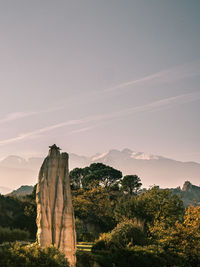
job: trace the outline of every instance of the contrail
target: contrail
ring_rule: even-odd
[[[7,114],[4,118],[0,119],[0,124],[6,123],[7,122],[14,121],[24,118],[40,114],[45,113],[49,113],[55,111],[64,109],[64,107],[54,107],[56,108],[51,108],[37,111],[23,112],[15,112]]]
[[[200,75],[200,63],[198,62],[191,62],[193,63],[189,63],[176,67],[170,69],[157,72],[143,77],[119,84],[104,90],[105,92],[114,91],[116,90],[125,88],[132,85],[137,85],[152,81],[153,82],[173,82],[173,81],[191,77],[198,76]]]
[[[188,63],[171,69],[165,70],[149,75],[145,76],[141,78],[125,82],[104,90],[99,92],[92,92],[93,94],[98,96],[99,95],[106,92],[112,92],[128,87],[132,85],[137,85],[142,84],[148,82],[168,82],[181,79],[188,77],[191,77],[200,75],[200,63],[198,62],[194,62],[192,63]],[[65,108],[66,107],[62,105],[61,107],[58,107],[41,110],[37,111],[23,112],[15,112],[8,114],[4,117],[0,119],[0,124],[7,123],[5,122],[15,121],[24,118],[34,116],[39,114],[52,112],[57,110],[61,110]],[[91,91],[90,94],[91,96]]]
[[[95,128],[95,126],[88,126],[90,127],[85,127],[75,130],[71,131],[70,134],[78,133],[85,132],[93,128]]]
[[[179,95],[172,97],[167,98],[152,102],[148,104],[143,105],[125,109],[118,111],[117,111],[110,113],[90,116],[80,119],[75,120],[71,120],[42,128],[29,132],[22,134],[19,135],[13,138],[5,139],[0,141],[0,146],[4,145],[27,139],[34,136],[47,132],[51,131],[55,129],[62,128],[68,126],[80,125],[88,123],[97,123],[97,122],[110,120],[132,114],[143,112],[157,110],[155,109],[175,105],[179,105],[195,101],[200,99],[200,92],[193,92],[195,93],[191,93]],[[89,130],[90,128],[94,128],[96,126],[88,126],[77,130],[71,131],[75,133],[76,133]]]

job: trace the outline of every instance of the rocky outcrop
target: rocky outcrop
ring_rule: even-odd
[[[38,243],[43,247],[52,244],[59,248],[66,256],[70,262],[71,266],[75,267],[76,261],[75,252],[76,254],[76,242],[75,223],[70,186],[68,166],[68,153],[60,153],[60,149],[55,145],[50,147],[48,156],[45,159],[40,170],[36,194],[37,210],[37,227],[38,225],[37,237]]]
[[[183,200],[186,206],[192,205],[196,206],[200,206],[200,187],[198,186],[196,186],[192,184],[188,181],[186,181],[183,186],[182,191]]]
[[[179,187],[172,189],[174,188],[169,189],[171,190],[173,194],[177,195],[181,198],[183,202],[185,207],[187,207],[191,205],[196,206],[200,206],[200,187],[192,184],[190,181],[186,181],[183,186],[182,189]]]

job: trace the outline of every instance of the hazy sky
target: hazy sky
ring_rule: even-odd
[[[81,0],[28,0],[0,0],[0,148],[0,159],[14,153],[25,157],[46,155],[49,145],[56,143],[65,151],[88,155],[106,151],[113,148],[118,149],[129,148],[133,150],[147,152],[185,161],[200,161],[200,15],[200,0],[194,0]]]

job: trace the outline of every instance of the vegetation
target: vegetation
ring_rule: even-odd
[[[8,197],[0,195],[0,226],[5,227],[7,227],[11,229],[19,229],[24,230],[29,232],[30,238],[31,239],[35,239],[37,226],[36,228],[36,213],[35,192],[35,188],[33,192],[31,195],[17,197],[13,197],[9,196]]]
[[[20,243],[14,243],[12,244],[4,244],[6,245],[0,247],[0,266],[7,267],[19,267],[23,266],[28,267],[69,267],[69,264],[67,260],[64,255],[59,250],[52,246],[53,247],[46,247],[45,249],[41,249],[37,244],[34,244],[24,245]]]
[[[28,239],[30,235],[28,231],[17,229],[12,229],[12,230],[9,228],[1,227],[0,225],[0,244],[4,242],[10,242],[20,240],[20,241],[27,240],[28,240]]]
[[[105,188],[109,188],[114,187],[118,185],[121,178],[122,178],[122,174],[121,171],[115,169],[109,166],[105,165],[101,163],[94,163],[89,166],[90,167],[80,168],[76,168],[70,172],[70,179],[72,187],[72,188],[77,189],[83,188],[84,189],[89,189],[93,187],[101,185]]]
[[[128,175],[123,177],[120,171],[110,167],[101,163],[93,163],[89,167],[73,169],[70,173],[73,202],[75,212],[77,236],[79,242],[81,241],[77,255],[79,267],[88,267],[92,266],[94,262],[98,262],[101,267],[112,266],[114,263],[116,267],[127,266],[175,266],[186,267],[200,266],[200,207],[188,206],[190,207],[184,207],[180,194],[175,194],[175,191],[167,189],[160,189],[157,185],[147,190],[141,190],[141,179],[136,175]],[[0,242],[31,239],[35,240],[36,228],[35,219],[36,219],[35,190],[30,196],[14,197],[10,197],[0,196]],[[1,247],[0,258],[3,254],[8,256],[2,256],[2,261],[6,257],[12,261],[16,257],[16,262],[25,260],[24,266],[35,266],[28,263],[33,255],[38,266],[47,266],[38,264],[43,257],[44,264],[49,261],[49,266],[67,266],[60,254],[58,255],[54,247],[46,250],[42,250],[36,246],[24,246],[16,244],[14,245]],[[55,258],[60,260],[53,263],[61,265],[52,265]],[[9,266],[5,263],[0,262],[0,266]],[[14,265],[10,264],[10,266],[22,266],[23,265]]]
[[[126,192],[127,192],[132,195],[135,194],[137,194],[138,191],[142,185],[140,178],[136,175],[126,175],[126,177],[125,175],[121,181],[122,189],[123,190]]]
[[[136,224],[133,220],[124,220],[115,227],[112,231],[108,233],[104,233],[100,235],[99,239],[94,245],[92,249],[93,252],[101,250],[120,249],[124,248],[125,247],[132,247],[136,245],[143,245],[147,243],[147,241],[144,233],[143,230],[140,225]]]

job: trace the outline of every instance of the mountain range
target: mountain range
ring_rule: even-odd
[[[200,164],[195,162],[183,162],[156,155],[147,154],[143,152],[137,152],[129,149],[117,150],[113,149],[105,153],[98,153],[91,157],[81,156],[71,153],[69,156],[69,168],[72,169],[76,167],[84,167],[96,162],[101,162],[107,165],[109,165],[122,171],[123,175],[130,174],[137,174],[141,179],[144,188],[153,185],[158,185],[163,188],[173,188],[182,184],[187,180],[196,185],[200,185]],[[33,185],[37,182],[37,178],[40,167],[43,161],[43,158],[30,158],[27,160],[19,156],[11,155],[0,161],[0,193],[9,193],[7,191],[18,188],[21,184]]]

